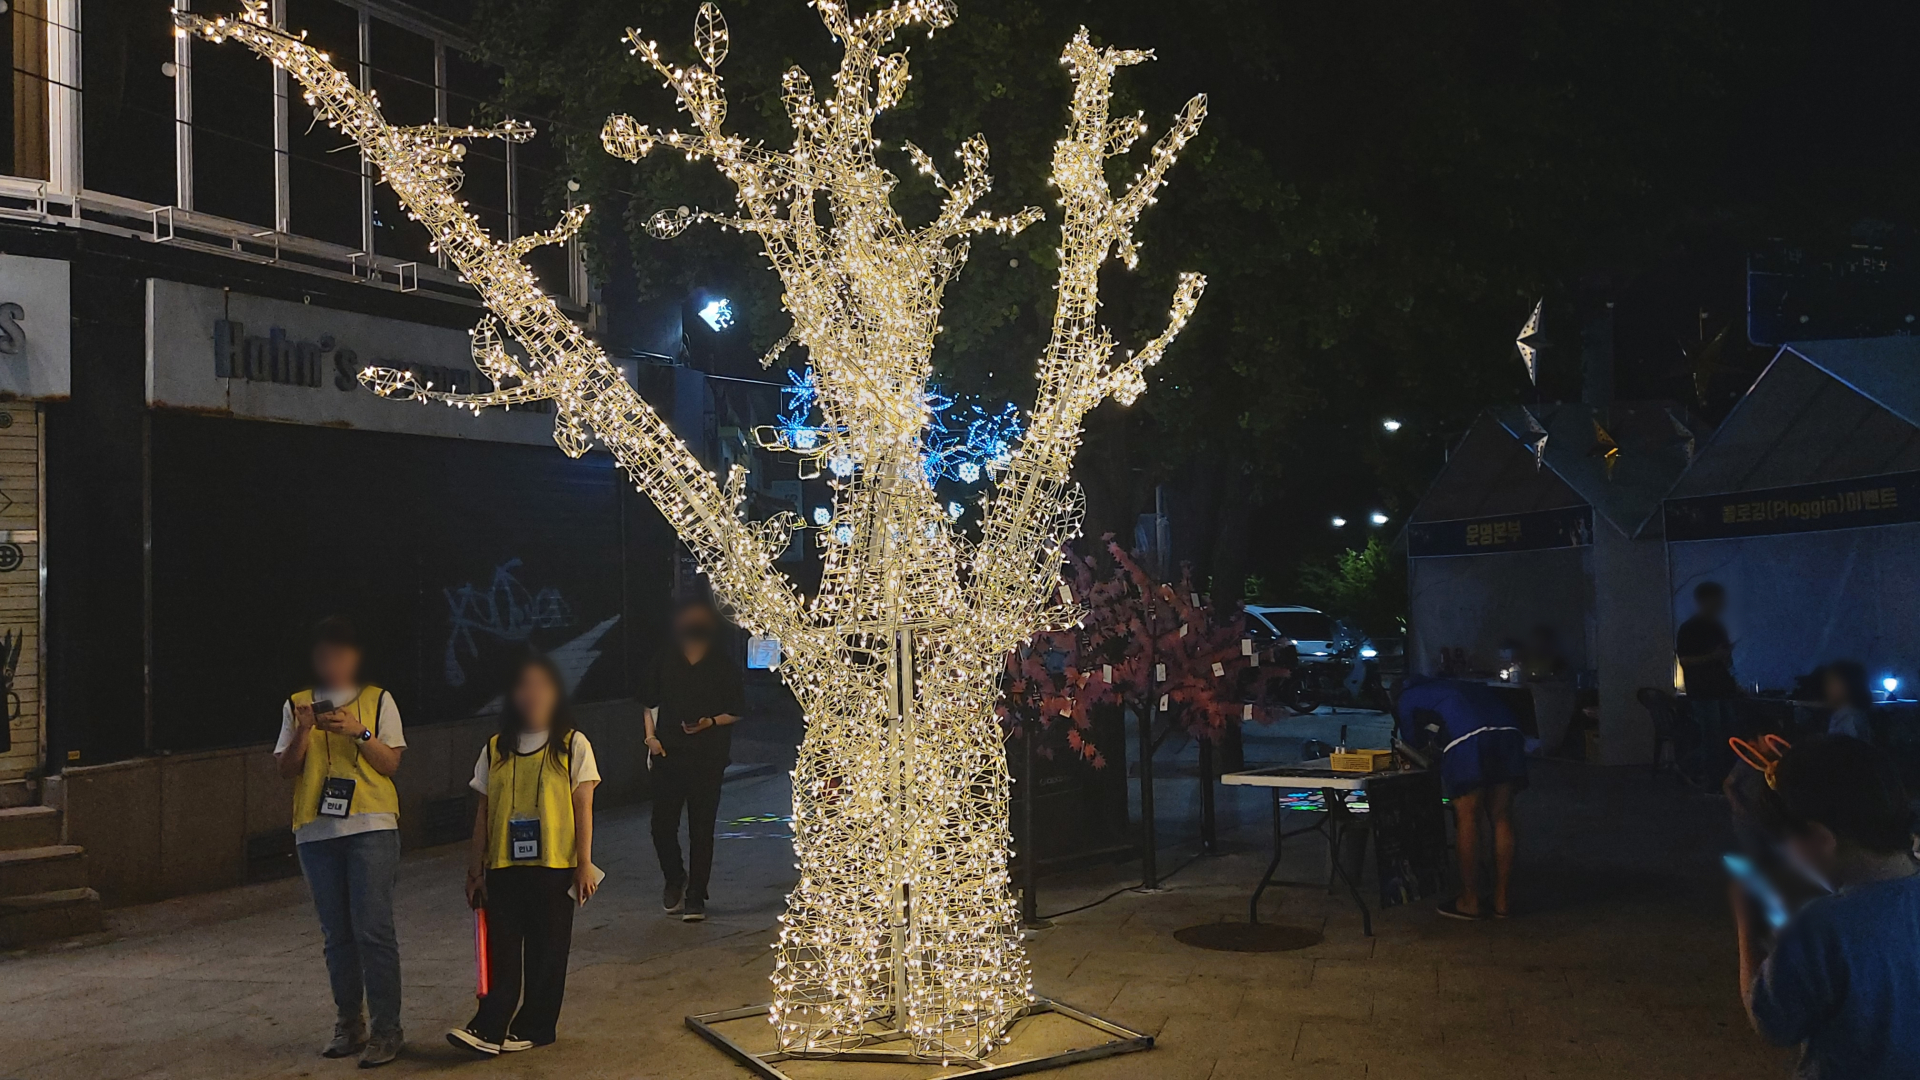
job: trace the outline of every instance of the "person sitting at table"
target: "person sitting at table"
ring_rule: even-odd
[[[1459,895],[1437,909],[1444,917],[1474,921],[1488,917],[1479,890],[1481,841],[1478,817],[1485,807],[1491,820],[1494,843],[1494,887],[1490,913],[1497,918],[1508,917],[1510,888],[1517,841],[1512,812],[1513,796],[1527,785],[1525,734],[1495,691],[1482,683],[1416,676],[1407,679],[1394,708],[1402,740],[1412,746],[1435,745],[1443,791],[1454,807],[1461,883]]]
[[[1873,699],[1865,668],[1853,660],[1838,660],[1824,666],[1823,673],[1823,695],[1830,712],[1825,731],[1831,735],[1842,735],[1874,743]]]

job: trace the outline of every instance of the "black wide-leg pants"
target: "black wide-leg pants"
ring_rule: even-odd
[[[528,866],[489,869],[486,879],[486,905],[491,976],[490,991],[469,1026],[483,1038],[499,1044],[508,1034],[541,1045],[554,1041],[565,988],[576,903],[567,894],[573,883],[573,869]]]

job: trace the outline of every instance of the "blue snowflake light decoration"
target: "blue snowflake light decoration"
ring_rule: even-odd
[[[924,470],[930,483],[946,479],[970,485],[979,483],[987,474],[1005,468],[1023,429],[1019,409],[1010,403],[991,413],[976,401],[962,403],[944,394],[929,393],[926,398],[931,418],[923,439]],[[787,447],[804,452],[818,448],[826,429],[811,422],[818,395],[812,370],[787,369],[788,386],[782,388],[784,411],[778,415],[775,426]],[[828,467],[837,477],[850,477],[855,463],[848,455],[838,454],[828,459]]]

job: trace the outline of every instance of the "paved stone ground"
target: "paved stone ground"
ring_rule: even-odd
[[[1227,854],[1187,865],[1160,895],[1127,894],[1059,921],[1031,944],[1039,992],[1158,1035],[1155,1051],[1075,1066],[1063,1074],[1090,1080],[1241,1080],[1245,1078],[1762,1078],[1788,1075],[1787,1056],[1757,1045],[1735,1001],[1731,932],[1714,857],[1724,846],[1724,805],[1643,772],[1543,763],[1523,800],[1523,874],[1512,921],[1468,925],[1438,919],[1428,905],[1382,913],[1369,940],[1349,906],[1311,887],[1268,893],[1266,919],[1324,931],[1326,943],[1300,952],[1255,955],[1197,951],[1170,936],[1182,926],[1243,917],[1250,884],[1265,862],[1265,803],[1228,792],[1221,797]],[[604,814],[597,846],[610,880],[580,917],[560,1044],[494,1061],[469,1061],[444,1044],[442,1031],[472,1011],[471,926],[460,895],[460,849],[419,852],[404,863],[399,901],[409,1052],[388,1074],[590,1078],[735,1078],[747,1075],[683,1028],[681,1015],[764,1001],[773,927],[792,868],[783,824],[746,818],[784,813],[787,779],[777,773],[731,782],[724,805],[719,877],[709,923],[688,926],[660,915],[644,806]],[[113,940],[0,959],[0,1080],[98,1080],[347,1076],[352,1065],[316,1056],[331,1023],[316,926],[298,879],[115,912]],[[1093,900],[1128,882],[1129,864],[1044,881],[1041,906],[1050,912]],[[1167,814],[1161,865],[1177,867],[1191,850],[1192,781],[1170,779],[1156,789]],[[937,1070],[817,1064],[795,1075],[835,1078],[933,1076]],[[1285,869],[1305,879],[1323,871],[1323,855],[1300,842]]]

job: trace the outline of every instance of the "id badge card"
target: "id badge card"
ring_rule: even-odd
[[[327,777],[324,782],[319,802],[318,813],[322,817],[344,818],[349,816],[356,782],[353,778]]]
[[[540,842],[540,821],[536,819],[522,819],[509,819],[508,826],[508,844],[510,858],[514,861],[534,861],[541,859]]]

